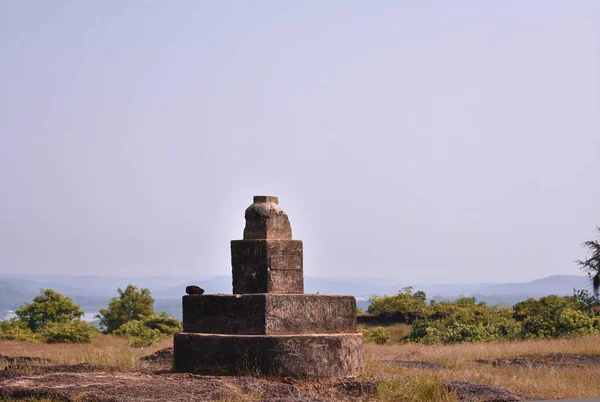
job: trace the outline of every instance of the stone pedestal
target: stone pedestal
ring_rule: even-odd
[[[175,335],[175,367],[177,371],[192,372],[210,375],[254,375],[279,376],[299,378],[328,378],[357,376],[363,373],[363,339],[361,333],[282,335],[233,335],[190,333],[180,333]]]
[[[231,241],[231,250],[233,273],[233,294],[257,293],[304,294],[303,281],[303,246],[302,241],[294,240],[245,240]]]
[[[364,370],[363,343],[362,334],[356,332],[356,302],[353,296],[325,295],[303,295],[303,245],[301,241],[293,240],[288,216],[278,204],[278,197],[256,196],[253,203],[245,212],[246,223],[244,239],[231,242],[233,285],[233,295],[189,295],[183,297],[183,320],[184,332],[174,335],[175,370],[217,375],[259,374],[273,376],[289,376],[299,378],[322,378],[359,376]]]

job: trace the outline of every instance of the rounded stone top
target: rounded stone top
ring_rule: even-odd
[[[278,197],[270,196],[253,196],[253,203],[245,210],[245,216],[247,219],[249,215],[256,214],[262,217],[267,218],[275,214],[282,214],[287,215],[285,211],[278,205]]]
[[[253,203],[245,211],[246,225],[244,231],[244,239],[292,239],[291,228],[287,214],[278,204],[278,197],[272,196],[254,196]]]

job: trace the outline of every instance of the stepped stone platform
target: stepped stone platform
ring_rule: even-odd
[[[330,378],[359,376],[364,370],[363,336],[356,332],[356,302],[353,296],[331,295],[305,295],[303,281],[303,243],[293,239],[288,216],[278,204],[278,197],[256,196],[252,205],[246,209],[244,239],[231,241],[233,285],[233,295],[189,295],[183,297],[183,332],[174,336],[174,362],[176,371],[218,375],[232,375],[255,374],[301,378]]]

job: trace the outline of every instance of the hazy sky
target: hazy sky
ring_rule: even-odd
[[[600,1],[375,1],[262,1],[0,1],[0,273],[126,275],[209,275],[230,273],[229,240],[242,238],[244,210],[256,194],[277,195],[291,220],[295,238],[304,240],[306,275],[371,276],[404,280],[408,283],[523,281],[555,274],[579,274],[573,260],[586,256],[580,242],[594,236],[594,227],[600,224],[599,152],[600,148]]]

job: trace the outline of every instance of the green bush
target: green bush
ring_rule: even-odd
[[[423,320],[415,323],[410,334],[406,337],[404,341],[435,344],[440,343],[483,342],[517,338],[521,332],[521,324],[513,318],[513,313],[511,309],[499,306],[488,307],[484,302],[479,302],[473,297],[467,298],[463,297],[451,302],[447,301],[437,303],[432,301],[433,314],[443,318]]]
[[[473,298],[462,298],[452,302],[431,303],[438,320],[431,319],[417,322],[405,340],[409,342],[434,343],[483,342],[502,340],[574,336],[595,333],[600,330],[600,317],[588,307],[594,304],[580,294],[572,296],[558,296],[552,295],[536,299],[531,298],[517,304],[511,309],[497,306],[489,307],[484,303],[479,303]]]
[[[540,338],[574,336],[595,333],[600,330],[600,319],[597,313],[591,310],[594,301],[587,300],[581,292],[571,296],[560,296],[552,295],[543,297],[538,300],[530,298],[514,305],[515,318],[523,322],[522,337],[527,338]]]
[[[163,312],[158,315],[152,315],[148,317],[142,317],[138,320],[130,321],[122,325],[118,330],[114,331],[114,334],[125,337],[125,340],[128,345],[134,347],[142,347],[154,345],[164,336],[173,334],[181,331],[181,322]]]
[[[39,339],[46,343],[91,343],[94,336],[99,334],[99,330],[86,322],[78,320],[75,320],[67,323],[57,322],[50,323],[42,327],[38,333]]]
[[[19,319],[14,318],[9,320],[0,320],[0,339],[14,340],[34,342],[38,342],[39,340],[34,332],[30,328],[27,323],[19,320]]]
[[[49,323],[67,323],[82,317],[84,313],[76,303],[71,299],[51,289],[41,289],[39,295],[35,297],[31,303],[27,302],[15,311],[17,318],[21,321],[26,323],[33,332],[37,331],[45,325]]]
[[[586,308],[584,304],[578,300],[576,296],[564,296],[550,295],[538,299],[530,298],[524,301],[517,303],[513,306],[514,316],[517,320],[523,320],[531,316],[542,315],[555,314],[566,308],[578,311],[585,310]]]
[[[597,333],[600,329],[600,319],[584,312],[566,307],[554,312],[545,312],[541,314],[528,317],[523,321],[523,328],[522,335],[527,338],[537,338],[560,337],[583,335]]]
[[[163,335],[158,329],[153,329],[149,327],[141,320],[133,320],[122,325],[118,330],[114,331],[114,334],[124,337],[127,345],[134,347],[140,347],[151,346],[157,343]]]
[[[367,343],[374,343],[380,345],[385,344],[390,342],[391,336],[391,332],[383,327],[377,327],[372,329],[363,329],[361,332],[363,333],[364,341]]]
[[[26,302],[14,313],[18,316],[13,319],[0,321],[0,338],[36,342],[54,343],[58,342],[73,343],[87,343],[91,342],[93,335],[98,333],[97,329],[79,318],[85,313],[71,299],[51,289],[41,289],[40,294],[34,298],[32,302]]]
[[[376,314],[401,312],[404,313],[414,312],[423,313],[429,313],[431,309],[426,303],[426,294],[422,291],[413,292],[413,287],[405,287],[393,296],[373,296],[369,298],[369,302],[368,313]]]
[[[182,331],[182,323],[177,319],[173,317],[168,316],[164,311],[159,314],[143,318],[142,321],[145,325],[151,329],[155,329],[159,331],[162,335],[171,335]]]
[[[483,322],[466,324],[452,318],[443,320],[431,321],[421,321],[415,324],[411,332],[405,340],[408,342],[416,342],[430,344],[449,344],[465,342],[484,342],[513,339],[516,339],[520,335],[521,325],[517,321],[509,320],[503,323],[490,323],[484,324]]]

